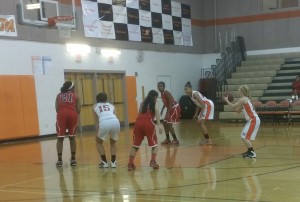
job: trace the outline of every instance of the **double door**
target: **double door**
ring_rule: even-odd
[[[79,127],[80,131],[94,129],[96,121],[93,109],[92,108],[96,101],[96,95],[101,92],[105,92],[108,97],[108,102],[113,103],[116,109],[116,114],[121,123],[121,125],[125,125],[127,122],[127,118],[125,112],[126,105],[125,100],[125,86],[124,73],[112,73],[90,72],[65,72],[65,81],[71,81],[75,83],[75,90],[79,97],[82,105],[80,116],[80,122]]]

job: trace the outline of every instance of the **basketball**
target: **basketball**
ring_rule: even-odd
[[[223,93],[223,96],[227,97],[226,96],[228,97],[228,101],[231,102],[235,99],[234,98],[232,94],[229,92],[227,91]]]

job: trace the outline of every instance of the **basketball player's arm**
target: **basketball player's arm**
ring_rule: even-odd
[[[114,106],[113,114],[116,115],[116,108]]]
[[[223,99],[229,106],[237,112],[239,113],[240,111],[241,113],[242,107],[245,101],[244,98],[239,99],[237,102],[233,103],[232,103],[228,100],[228,96],[224,96]]]
[[[159,130],[159,134],[162,134],[162,129],[160,121],[160,115],[158,107],[158,105],[156,102],[155,107],[155,116]]]
[[[94,104],[92,110],[93,108],[93,112],[96,125],[95,124],[96,131],[99,131],[99,118],[96,112],[95,113],[95,108],[97,104]]]
[[[165,106],[164,104],[161,110],[160,115],[164,114],[163,113],[163,111],[165,107]]]
[[[166,117],[170,116],[169,115],[170,109],[173,107],[171,102],[172,100],[172,96],[170,92],[169,91],[165,91],[168,104],[167,112]]]
[[[200,98],[198,93],[197,93],[195,94],[194,95],[196,101],[197,101],[196,105],[197,105],[196,113],[195,116],[197,113],[197,116],[200,110],[200,115],[202,115],[204,108],[204,103]]]
[[[55,105],[56,113],[58,113],[58,96],[57,96],[55,101]]]
[[[76,102],[76,109],[77,113],[80,113],[81,109],[81,103],[79,97],[77,97]]]
[[[197,118],[199,114],[200,108],[199,106],[196,106],[196,110],[193,118]]]

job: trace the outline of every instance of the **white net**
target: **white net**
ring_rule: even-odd
[[[53,18],[55,22],[55,24],[59,31],[59,37],[62,38],[69,38],[71,37],[70,33],[73,23],[73,21],[74,17],[68,16],[58,16]]]

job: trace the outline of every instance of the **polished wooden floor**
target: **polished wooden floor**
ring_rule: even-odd
[[[149,167],[150,153],[151,149],[144,142],[135,161],[138,170],[131,172],[127,171],[128,156],[131,145],[132,128],[124,128],[119,136],[118,147],[118,169],[102,169],[98,167],[99,159],[95,145],[95,135],[91,132],[77,135],[77,153],[78,167],[72,168],[69,164],[69,141],[65,138],[63,155],[64,163],[62,168],[57,169],[55,165],[56,160],[56,140],[54,139],[3,144],[0,147],[0,201],[82,201],[86,202],[103,201],[207,201],[211,202],[232,201],[272,201],[285,202],[300,201],[300,123],[295,123],[291,126],[263,124],[255,141],[254,145],[257,155],[257,159],[243,159],[240,154],[246,150],[239,137],[244,123],[221,123],[217,121],[207,122],[207,126],[214,143],[212,146],[198,146],[197,144],[201,137],[198,125],[192,120],[183,120],[181,124],[174,126],[180,141],[180,146],[160,146],[157,161],[160,166],[160,170],[154,170]],[[158,140],[163,141],[165,136],[161,135]],[[108,144],[105,145],[108,150]]]

